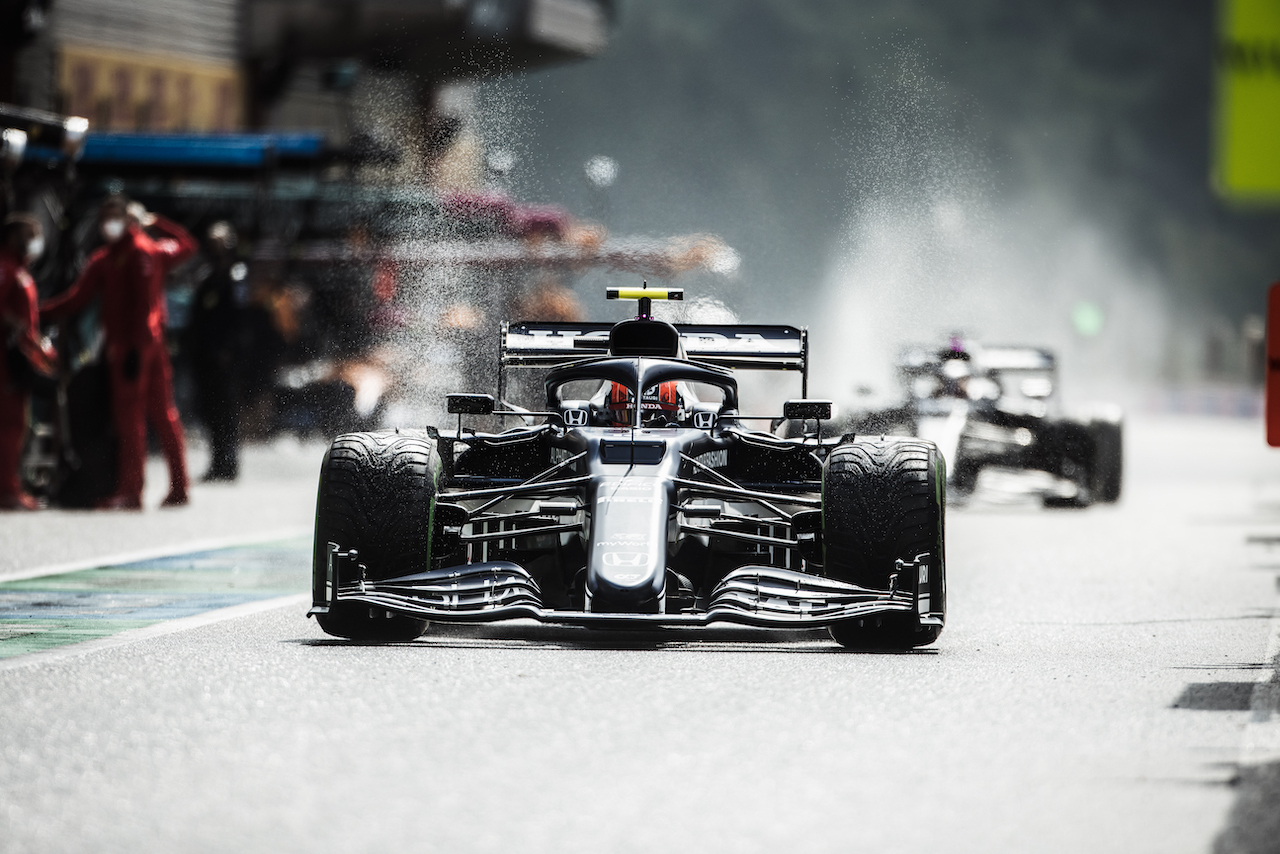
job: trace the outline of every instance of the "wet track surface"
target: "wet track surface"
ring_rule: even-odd
[[[1225,421],[1138,424],[1133,428],[1127,494],[1120,506],[1048,513],[1007,485],[949,516],[950,610],[947,629],[936,647],[900,655],[847,654],[821,635],[736,629],[621,633],[515,623],[483,628],[434,628],[417,642],[379,647],[327,638],[305,617],[306,540],[292,539],[0,584],[0,708],[0,837],[4,851],[296,851],[321,849],[462,851],[851,850],[1202,852],[1267,851],[1280,750],[1275,673],[1280,537],[1280,460],[1262,448],[1256,425]],[[151,635],[121,631],[114,646],[63,645],[75,632],[116,631],[129,621],[184,628]],[[288,607],[270,607],[281,593],[295,594]]]

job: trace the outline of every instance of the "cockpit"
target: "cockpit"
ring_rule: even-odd
[[[728,371],[700,365],[644,359],[618,359],[606,358],[554,370],[548,378],[548,402],[552,410],[560,412],[566,426],[620,427],[636,426],[650,428],[675,427],[712,428],[717,417],[737,408],[737,387]],[[644,388],[637,401],[635,388]]]

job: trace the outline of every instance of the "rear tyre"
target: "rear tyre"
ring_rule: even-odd
[[[956,461],[954,471],[951,477],[951,483],[956,495],[961,498],[966,498],[972,495],[976,488],[981,468],[977,463],[967,459],[962,458]]]
[[[1074,486],[1074,491],[1067,494],[1047,493],[1042,500],[1043,507],[1050,509],[1083,509],[1098,500],[1094,490],[1096,457],[1093,436],[1087,424],[1073,420],[1065,420],[1054,425],[1050,434],[1053,449],[1058,459],[1051,463],[1051,472]]]
[[[1090,423],[1090,430],[1093,436],[1095,453],[1093,465],[1093,492],[1096,502],[1113,503],[1120,499],[1122,488],[1123,461],[1122,422],[1097,420]]]
[[[345,550],[358,549],[360,562],[368,568],[368,579],[376,581],[428,569],[431,557],[431,531],[440,460],[434,442],[422,431],[384,431],[345,434],[334,440],[322,464],[317,503],[313,569],[313,599],[323,601],[328,542],[336,543]],[[427,621],[376,610],[374,615],[366,604],[341,602],[327,614],[316,615],[320,627],[329,634],[355,640],[382,642],[409,641],[419,636],[427,629]]]
[[[874,589],[887,589],[898,559],[909,560],[927,552],[936,563],[937,571],[931,574],[932,615],[945,618],[945,467],[937,448],[929,441],[882,438],[871,440],[859,440],[838,446],[829,456],[823,470],[823,532],[825,569],[831,577]],[[894,613],[875,618],[848,620],[831,626],[831,636],[845,647],[860,649],[907,649],[933,643],[940,634],[941,626],[920,626],[914,613]]]

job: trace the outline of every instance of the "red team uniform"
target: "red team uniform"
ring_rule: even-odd
[[[171,488],[166,504],[186,504],[188,483],[183,433],[172,392],[172,369],[163,337],[166,318],[165,279],[172,269],[195,254],[199,246],[193,237],[179,225],[157,215],[152,227],[163,236],[153,239],[134,223],[119,239],[95,251],[72,288],[40,306],[40,315],[49,321],[63,318],[82,310],[94,296],[101,296],[101,321],[105,335],[106,357],[110,375],[114,420],[119,442],[118,480],[114,496],[107,503],[132,508],[141,507],[146,449],[146,425],[149,420],[157,435],[170,472]]]
[[[37,372],[52,374],[53,352],[44,348],[39,334],[37,290],[34,281],[26,269],[24,260],[0,247],[0,331],[3,335],[4,350],[16,346]],[[31,499],[22,492],[18,468],[26,426],[27,391],[17,387],[9,373],[8,359],[0,358],[0,507],[10,508],[27,504]]]

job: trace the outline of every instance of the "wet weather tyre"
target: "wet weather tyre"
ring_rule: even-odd
[[[898,559],[911,560],[922,554],[929,554],[936,571],[931,572],[931,615],[945,617],[945,467],[937,448],[930,442],[882,437],[874,440],[858,440],[840,445],[830,453],[823,470],[823,534],[825,571],[834,578],[874,589],[887,590]],[[909,649],[935,642],[942,626],[921,626],[915,613],[889,613],[880,617],[842,621],[830,627],[831,636],[845,647],[861,649]]]
[[[963,458],[955,461],[954,470],[951,480],[952,485],[958,497],[968,497],[975,491],[981,468],[977,463]]]
[[[1059,457],[1052,471],[1061,478],[1073,484],[1074,492],[1066,495],[1046,494],[1042,499],[1042,505],[1049,509],[1080,509],[1088,507],[1097,500],[1095,470],[1096,464],[1095,439],[1088,425],[1082,422],[1070,420],[1057,423],[1050,434],[1053,446]]]
[[[328,542],[337,543],[343,550],[358,549],[360,562],[368,568],[368,579],[378,581],[429,568],[431,556],[431,524],[441,462],[434,442],[422,431],[382,431],[345,434],[334,440],[322,464],[317,502],[313,572],[313,600],[323,602]],[[318,624],[328,634],[360,641],[391,642],[413,640],[426,630],[426,621],[379,611],[372,615],[368,606],[353,602],[340,602],[326,614],[317,614]]]

